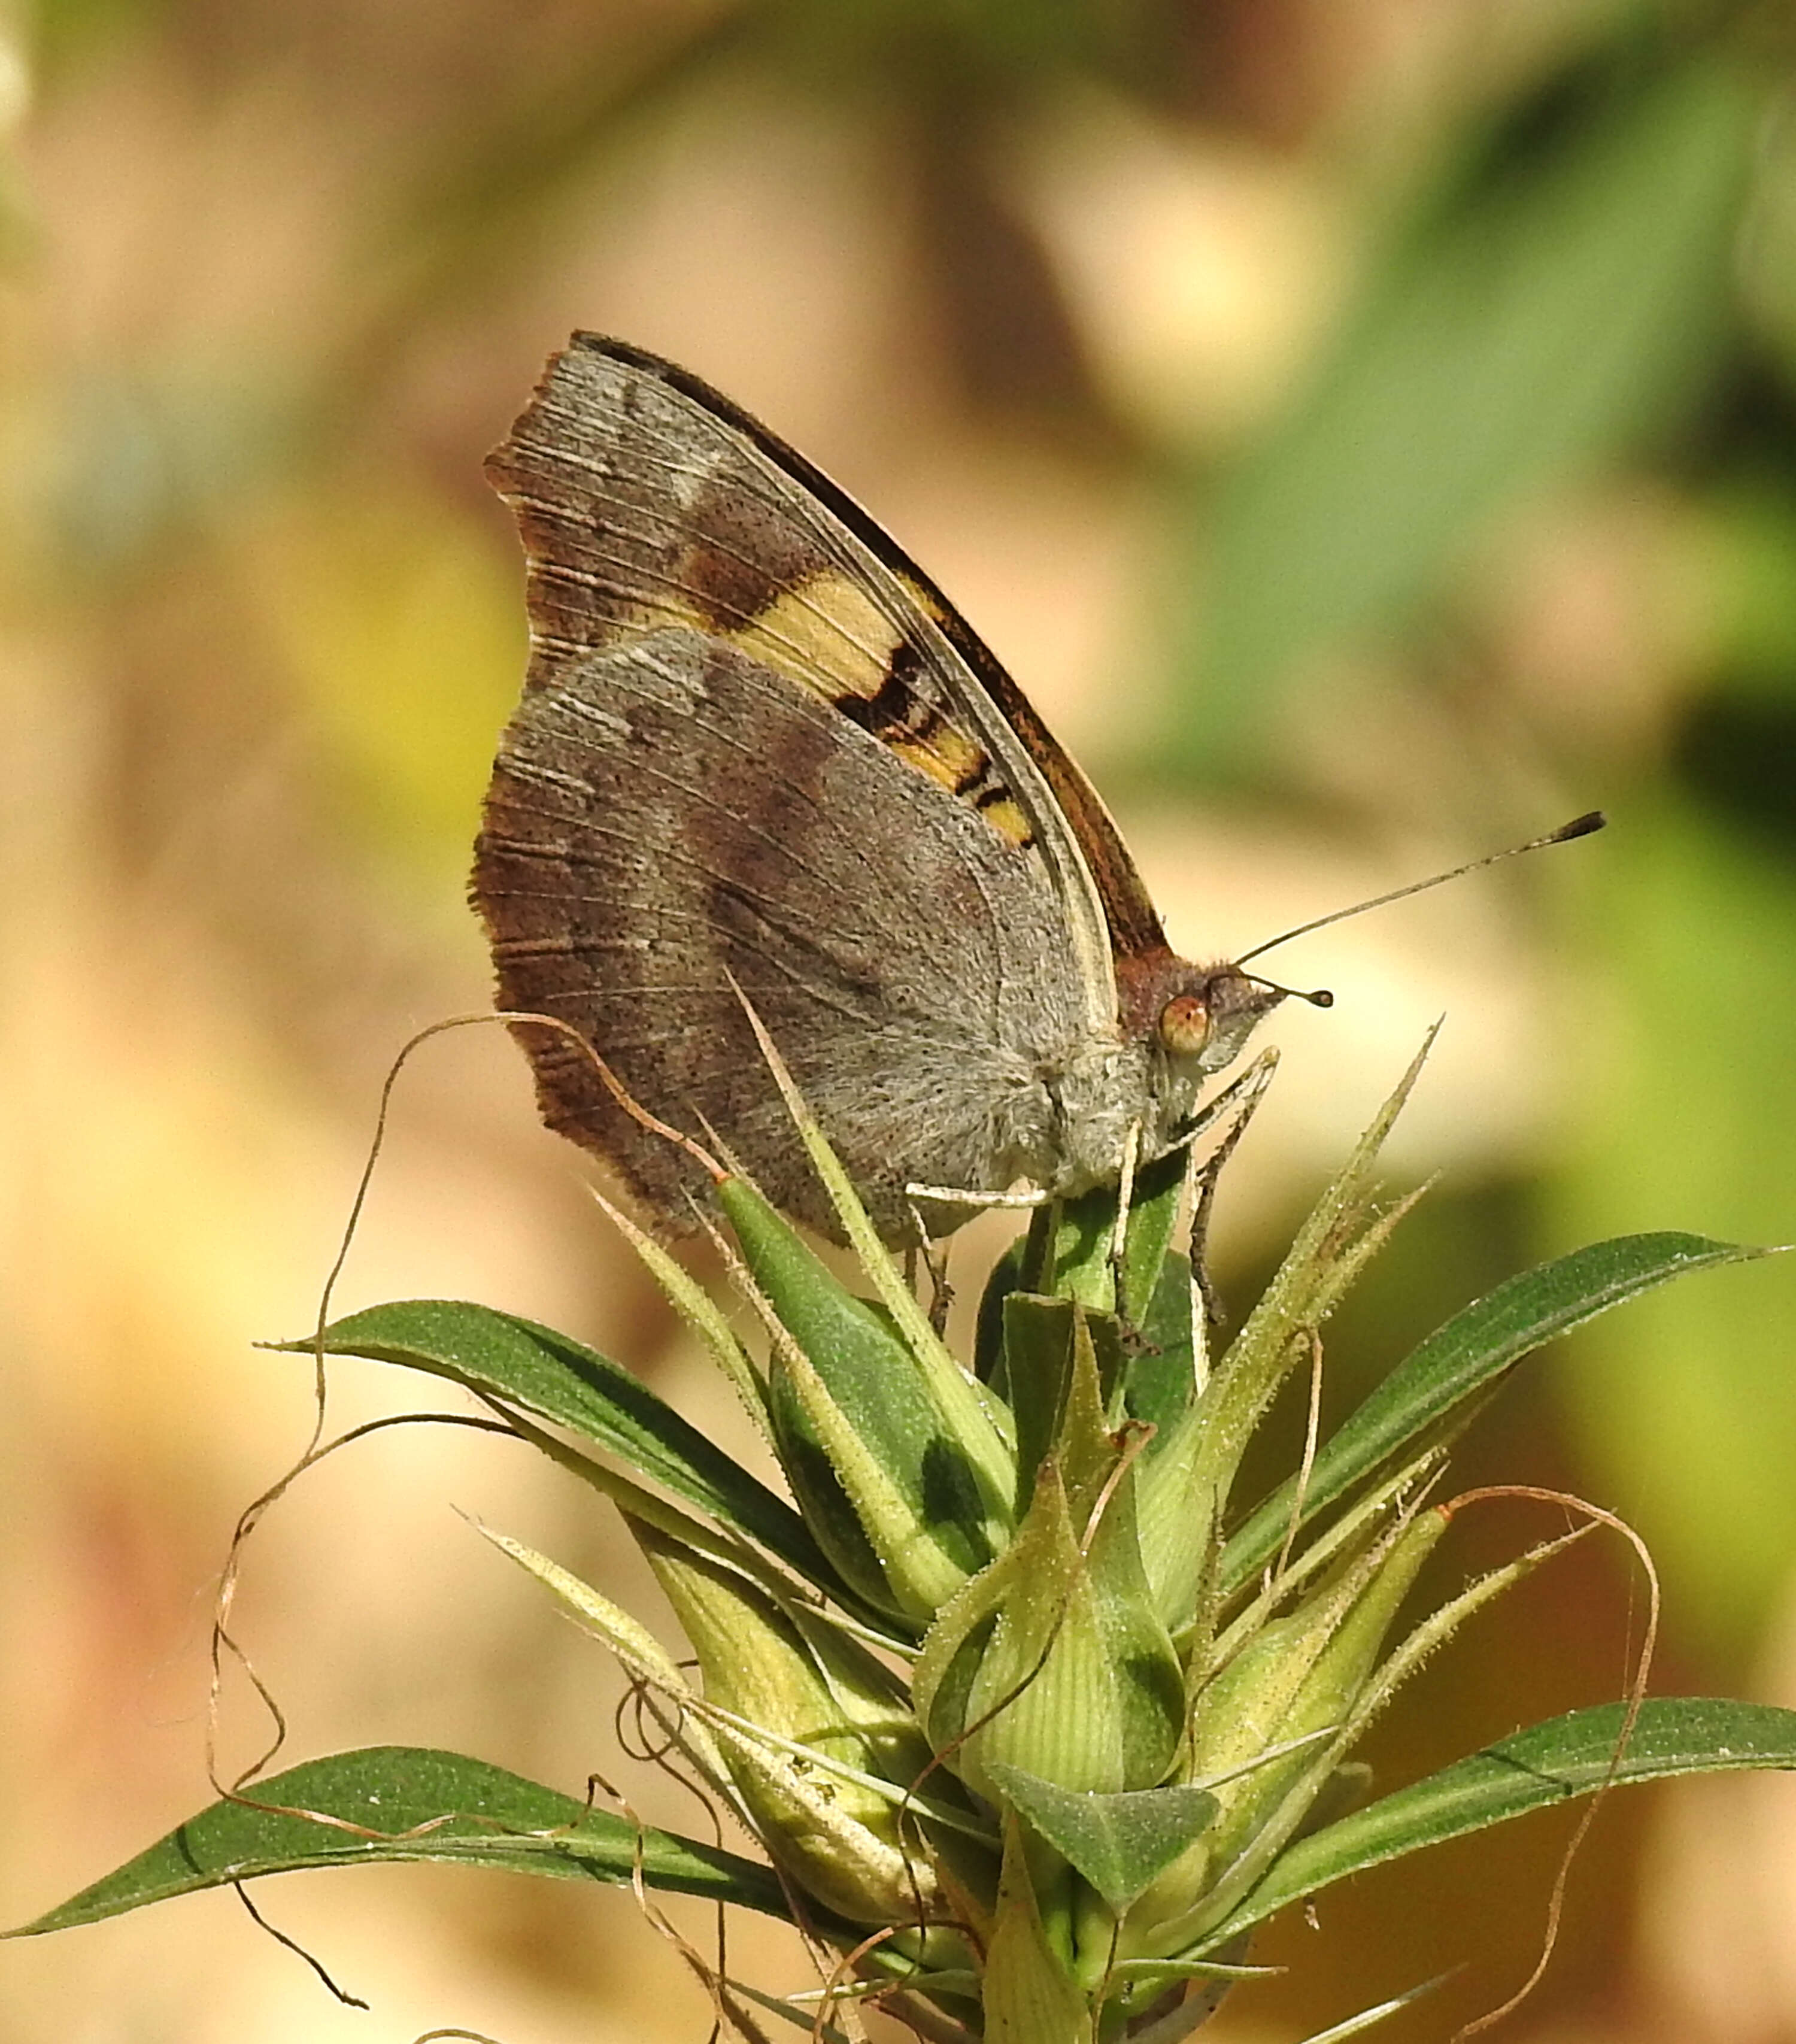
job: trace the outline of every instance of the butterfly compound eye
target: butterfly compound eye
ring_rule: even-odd
[[[1157,1032],[1164,1048],[1176,1056],[1194,1057],[1203,1051],[1211,1034],[1211,1015],[1207,1004],[1197,995],[1188,993],[1174,997],[1163,1006],[1157,1021]]]

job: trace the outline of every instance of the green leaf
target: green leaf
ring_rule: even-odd
[[[1019,1517],[1028,1511],[1038,1473],[1057,1431],[1071,1361],[1074,1331],[1074,1308],[1071,1301],[1013,1289],[1004,1294],[1001,1304],[1005,1384],[1015,1413],[1017,1430],[1018,1485],[1015,1508]]]
[[[1126,1231],[1122,1273],[1122,1297],[1118,1304],[1120,1316],[1140,1327],[1149,1316],[1164,1283],[1168,1254],[1176,1227],[1191,1161],[1189,1144],[1173,1149],[1139,1170],[1134,1180]]]
[[[1087,1999],[1068,1973],[1048,1939],[1028,1865],[1020,1827],[1013,1818],[1007,1825],[1003,1868],[982,1985],[984,2036],[992,2044],[1092,2044],[1092,2027]]]
[[[1336,1570],[1334,1578],[1288,1617],[1264,1625],[1199,1692],[1193,1706],[1189,1770],[1211,1786],[1219,1806],[1215,1820],[1184,1858],[1174,1862],[1143,1899],[1124,1943],[1126,1954],[1177,1954],[1253,1888],[1300,1826],[1368,1721],[1379,1689],[1372,1670],[1390,1624],[1423,1562],[1448,1525],[1447,1516],[1437,1508],[1395,1527]]]
[[[1215,1796],[1192,1785],[1107,1794],[1069,1791],[1015,1765],[996,1762],[988,1769],[992,1781],[1031,1826],[1080,1873],[1119,1915],[1195,1841],[1218,1809]]]
[[[1249,1439],[1287,1375],[1360,1269],[1387,1238],[1416,1197],[1381,1213],[1374,1205],[1375,1174],[1382,1145],[1413,1089],[1438,1031],[1436,1025],[1300,1228],[1273,1278],[1199,1396],[1162,1438],[1158,1454],[1145,1461],[1138,1481],[1143,1554],[1162,1614],[1180,1634],[1200,1619],[1198,1600],[1215,1584],[1212,1527],[1220,1516]]]
[[[823,1625],[802,1630],[796,1614],[781,1612],[764,1592],[708,1556],[682,1549],[648,1527],[633,1529],[700,1661],[705,1708],[730,1714],[711,1723],[757,1835],[800,1884],[835,1914],[867,1925],[903,1921],[934,1894],[927,1858],[910,1853],[900,1807],[902,1786],[927,1777],[931,1757],[896,1679],[865,1648]],[[739,1735],[744,1726],[771,1738]]]
[[[1038,1289],[1045,1294],[1076,1301],[1092,1312],[1113,1313],[1117,1308],[1113,1252],[1118,1213],[1118,1188],[1103,1185],[1049,1207],[1051,1229],[1046,1274]]]
[[[847,1594],[838,1575],[795,1511],[627,1371],[574,1339],[532,1321],[470,1303],[420,1300],[382,1304],[344,1318],[324,1330],[324,1350],[409,1366],[517,1404],[599,1444],[671,1493],[749,1536],[832,1596]],[[314,1344],[309,1338],[277,1345],[284,1353],[310,1354]]]
[[[1010,1545],[990,1566],[962,1586],[936,1616],[913,1669],[911,1696],[931,1747],[975,1790],[982,1792],[982,1750],[993,1745],[1004,1758],[1021,1700],[1038,1689],[1051,1650],[1069,1623],[1070,1607],[1086,1570],[1067,1516],[1065,1489],[1052,1463],[1043,1469],[1028,1512]],[[1083,1727],[1092,1714],[1088,1702],[1080,1722]]]
[[[1196,1315],[1203,1308],[1194,1298],[1192,1271],[1188,1258],[1172,1252],[1163,1258],[1158,1284],[1139,1329],[1140,1347],[1129,1362],[1125,1402],[1130,1416],[1153,1425],[1157,1431],[1146,1452],[1150,1458],[1165,1447],[1172,1429],[1189,1407],[1196,1389],[1195,1348]]]
[[[1071,1787],[1109,1792],[1153,1785],[1166,1773],[1184,1723],[1179,1664],[1165,1629],[1156,1622],[1135,1557],[1131,1584],[1127,1546],[1134,1539],[1132,1515],[1123,1503],[1123,1482],[1084,1551],[1059,1462],[1053,1456],[1042,1467],[1028,1513],[1010,1547],[946,1604],[926,1637],[913,1672],[912,1698],[933,1747],[975,1792],[987,1795],[982,1769],[992,1758],[1007,1760]]]
[[[1004,1341],[1005,1302],[1012,1293],[1025,1289],[1025,1239],[1014,1240],[995,1263],[982,1292],[977,1317],[974,1348],[974,1371],[977,1379],[1014,1406],[1006,1372]],[[1019,1448],[1019,1466],[1023,1458]]]
[[[1116,1185],[1102,1185],[1046,1209],[1046,1226],[1042,1231],[1040,1268],[1024,1273],[1029,1288],[1049,1296],[1077,1301],[1092,1312],[1111,1314],[1140,1328],[1157,1295],[1180,1212],[1190,1162],[1189,1141],[1142,1166],[1134,1180],[1119,1267],[1115,1251],[1119,1192]]]
[[[715,1715],[706,1712],[681,1669],[654,1635],[612,1600],[552,1559],[512,1537],[477,1523],[477,1531],[555,1596],[578,1625],[604,1646],[632,1681],[672,1706],[676,1720],[669,1735],[672,1745],[690,1761],[697,1773],[714,1788],[722,1790],[730,1777],[720,1744],[712,1735]],[[650,1700],[650,1716],[659,1716]]]
[[[879,1399],[881,1339],[888,1331],[863,1304],[864,1320],[846,1312],[839,1316],[839,1339],[819,1343],[828,1374],[815,1366],[805,1345],[777,1324],[769,1400],[781,1463],[808,1524],[837,1567],[873,1605],[913,1628],[922,1624],[990,1553],[968,1546],[974,1530],[963,1507],[977,1503],[966,1462],[942,1442],[941,1481],[931,1485],[932,1453],[939,1439],[936,1415],[899,1385],[883,1408]],[[822,1331],[815,1320],[808,1330],[814,1338]]]
[[[1210,584],[1192,628],[1201,642],[1180,740],[1193,764],[1247,752],[1280,709],[1276,686],[1315,650],[1399,616],[1430,592],[1497,512],[1558,479],[1613,458],[1661,424],[1694,379],[1730,298],[1729,269],[1762,100],[1734,69],[1706,60],[1610,80],[1582,118],[1543,123],[1473,176],[1436,184],[1401,229],[1309,390],[1226,486],[1213,520]]]
[[[1625,1713],[1618,1704],[1584,1709],[1538,1724],[1392,1794],[1303,1839],[1287,1851],[1253,1894],[1224,1922],[1206,1932],[1201,1949],[1215,1950],[1279,1910],[1352,1873],[1555,1803],[1594,1792],[1612,1780],[1619,1786],[1674,1776],[1730,1771],[1796,1769],[1796,1711],[1724,1699],[1650,1699],[1644,1705],[1619,1767],[1614,1756]]]
[[[812,2005],[800,2005],[762,1991],[743,1981],[731,1979],[724,1985],[728,1996],[746,2004],[804,2033],[809,2044],[859,2044],[862,2034],[858,2031],[853,2037],[835,2024],[822,2019]]]
[[[1328,1441],[1318,1454],[1305,1488],[1303,1519],[1307,1521],[1401,1452],[1535,1349],[1634,1297],[1690,1271],[1756,1258],[1767,1252],[1688,1234],[1658,1231],[1598,1243],[1506,1281],[1455,1316],[1410,1352]],[[1288,1481],[1237,1530],[1225,1550],[1222,1576],[1225,1589],[1234,1590],[1258,1572],[1278,1550],[1290,1526],[1293,1484]]]
[[[1018,1483],[1015,1508],[1019,1516],[1027,1511],[1041,1462],[1063,1429],[1082,1343],[1095,1366],[1099,1389],[1099,1416],[1104,1431],[1124,1416],[1119,1394],[1130,1368],[1122,1323],[1109,1314],[1082,1309],[1070,1299],[1012,1289],[1002,1299],[1005,1377],[1015,1408]],[[1107,1463],[1113,1451],[1107,1439],[1103,1451]]]
[[[1015,1470],[973,1392],[954,1365],[957,1387],[952,1401],[943,1398],[931,1365],[885,1312],[849,1291],[787,1222],[743,1179],[731,1179],[718,1192],[752,1277],[802,1358],[777,1352],[773,1374],[773,1408],[784,1451],[792,1427],[792,1392],[808,1368],[841,1417],[842,1435],[884,1491],[900,1498],[906,1533],[923,1529],[960,1578],[986,1565],[1007,1532]],[[806,1400],[806,1417],[863,1516],[865,1527],[890,1573],[892,1531],[867,1517],[862,1490],[814,1399]]]
[[[965,1576],[917,1527],[915,1512],[874,1458],[794,1344],[791,1357],[777,1356],[771,1377],[769,1404],[778,1458],[806,1521],[831,1562],[886,1629],[913,1633],[916,1624],[907,1606],[929,1602],[919,1596],[914,1564],[923,1562],[925,1581],[944,1569],[950,1582]],[[915,1535],[919,1543],[909,1556],[908,1577],[896,1584],[888,1574],[884,1560]]]
[[[737,1393],[749,1415],[770,1443],[772,1432],[766,1385],[738,1339],[724,1310],[673,1255],[626,1213],[595,1189],[593,1196],[613,1224],[625,1238],[690,1332],[703,1344]]]
[[[847,1243],[901,1346],[908,1370],[924,1385],[957,1450],[977,1470],[988,1501],[1008,1498],[1014,1473],[1004,1443],[987,1404],[953,1358],[900,1266],[882,1243],[843,1166],[835,1154],[754,1009],[744,1001],[747,1020],[814,1170],[829,1197]],[[831,1318],[831,1274],[812,1255],[797,1233],[745,1177],[730,1177],[716,1189],[756,1281],[807,1353],[822,1361],[797,1319]]]
[[[722,1848],[633,1823],[485,1762],[443,1750],[386,1746],[339,1754],[258,1781],[243,1792],[258,1803],[317,1813],[332,1823],[221,1800],[112,1873],[32,1922],[0,1935],[29,1936],[113,1917],[152,1902],[271,1873],[323,1866],[427,1861],[627,1885],[639,1865],[648,1885],[739,1905],[789,1920],[791,1912],[778,1881],[767,1868]]]

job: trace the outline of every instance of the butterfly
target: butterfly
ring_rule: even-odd
[[[580,332],[558,354],[486,473],[516,515],[525,553],[531,652],[522,700],[502,740],[485,801],[471,890],[490,936],[502,1008],[570,1024],[652,1114],[723,1150],[785,1212],[831,1233],[836,1225],[753,1033],[745,1001],[763,1024],[889,1243],[944,1232],[1011,1187],[1064,1197],[1118,1178],[1127,1155],[1151,1159],[1183,1139],[1205,1078],[1229,1065],[1284,993],[1226,962],[1199,965],[1176,956],[1115,824],[1092,786],[958,611],[873,519],[802,455],[692,373],[624,342]],[[547,1122],[607,1162],[662,1232],[690,1231],[693,1169],[681,1150],[629,1116],[566,1032],[516,1022]]]

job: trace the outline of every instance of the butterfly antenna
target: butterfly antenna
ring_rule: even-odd
[[[1257,974],[1243,974],[1244,978],[1284,997],[1296,998],[1320,1009],[1332,1008],[1335,997],[1331,990],[1325,988],[1306,991],[1289,987]]]
[[[1582,815],[1547,834],[1468,862],[1454,868],[1305,922],[1249,950],[1233,962],[1238,967],[1301,936],[1443,884],[1508,859],[1587,836],[1602,828],[1607,820],[1601,811],[1593,811]],[[1299,995],[1322,1007],[1331,1002],[1311,995]],[[1246,975],[1269,987],[1274,983],[1259,979],[1259,975]]]

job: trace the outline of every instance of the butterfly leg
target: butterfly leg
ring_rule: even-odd
[[[1138,1118],[1126,1131],[1119,1165],[1116,1213],[1107,1256],[1113,1294],[1119,1314],[1123,1309],[1126,1297],[1126,1257],[1128,1228],[1136,1172],[1140,1158],[1143,1128]]]
[[[1207,1322],[1212,1329],[1221,1327],[1226,1316],[1207,1267],[1207,1239],[1217,1185],[1221,1174],[1264,1097],[1277,1063],[1276,1049],[1268,1047],[1241,1076],[1192,1117],[1194,1135],[1226,1114],[1233,1116],[1218,1143],[1194,1175],[1195,1193],[1191,1234],[1191,1259],[1193,1279],[1202,1299]]]
[[[938,1249],[930,1239],[920,1208],[913,1200],[908,1203],[916,1236],[915,1245],[906,1251],[906,1280],[915,1289],[915,1266],[919,1254],[930,1283],[929,1320],[934,1333],[942,1335],[954,1293],[947,1275],[948,1251],[945,1246]]]
[[[1045,1189],[1034,1189],[1022,1192],[1001,1192],[938,1186],[909,1182],[904,1187],[907,1197],[913,1202],[927,1201],[984,1208],[1031,1209],[1048,1204],[1054,1195]]]
[[[1242,1117],[1242,1128],[1256,1111],[1276,1070],[1280,1055],[1276,1047],[1268,1047],[1257,1056],[1251,1065],[1221,1092],[1197,1108],[1178,1125],[1161,1152],[1192,1141],[1227,1112],[1239,1107]],[[1238,1138],[1238,1132],[1230,1139],[1230,1147]]]

